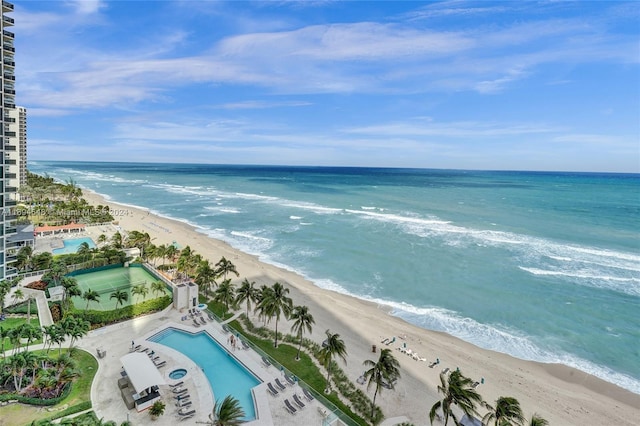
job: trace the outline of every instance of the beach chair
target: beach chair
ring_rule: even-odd
[[[441,374],[447,374],[450,370],[450,368],[446,367],[448,368],[443,369],[441,372]]]
[[[364,384],[366,381],[366,377],[363,375],[362,375],[356,380],[358,384]]]
[[[286,386],[279,381],[279,378],[277,378],[276,377],[275,382],[279,389],[282,390],[286,389]]]
[[[133,349],[133,351],[138,351],[142,348],[140,344],[136,345]]]
[[[182,381],[180,381],[174,384],[169,384],[168,386],[171,388],[175,388],[182,385],[184,382]]]
[[[472,386],[473,389],[477,388],[480,384],[480,383],[481,382],[477,381],[473,383]]]
[[[191,418],[195,416],[195,409],[194,412],[190,414],[188,414],[180,415],[179,420],[180,418],[180,421],[186,420]]]
[[[174,399],[181,400],[190,398],[190,394],[181,394],[173,397],[176,398]]]
[[[158,363],[157,362],[156,366],[158,369],[162,368],[166,366],[166,361],[163,361]]]
[[[285,399],[284,401],[285,407],[290,414],[295,414],[297,410],[292,406],[288,399]]]
[[[188,409],[186,406],[185,408],[181,408],[177,413],[181,416],[187,416],[194,415],[196,411],[192,409],[192,410],[187,411]]]
[[[271,383],[267,383],[268,392],[274,397],[278,395],[278,391],[275,389]]]
[[[177,404],[176,402],[176,407],[182,408],[184,407],[188,407],[192,405],[192,402],[189,400],[191,399],[181,399],[183,400],[178,400]]]
[[[214,321],[214,317],[209,313],[207,314],[210,321]]]
[[[386,338],[384,339],[379,343],[386,344],[390,339],[388,338]]]
[[[285,379],[289,385],[294,386],[296,383],[292,378],[287,375],[284,375]]]
[[[299,398],[297,394],[294,394],[293,397],[293,399],[297,406],[302,409],[303,407],[304,409],[305,405]]]
[[[207,324],[206,320],[202,317],[200,317],[200,321],[202,325],[206,325]]]
[[[188,390],[186,388],[182,387],[177,387],[173,389],[172,388],[172,393],[177,394],[182,394],[187,392]]]
[[[305,398],[309,401],[313,401],[314,399],[313,395],[305,388],[302,388],[303,393]]]
[[[250,346],[245,342],[247,341],[241,340],[242,345],[244,350],[246,350],[250,349]]]
[[[202,324],[198,323],[194,318],[192,324],[196,327],[200,327],[200,325]]]
[[[230,330],[226,324],[225,324],[222,326],[224,333],[229,333],[230,331]]]
[[[263,364],[266,368],[267,367],[271,366],[271,364],[269,360],[263,356],[262,358]]]
[[[387,345],[387,346],[392,344],[394,343],[396,339],[394,335],[392,339],[393,340],[391,340],[384,344],[386,345]]]

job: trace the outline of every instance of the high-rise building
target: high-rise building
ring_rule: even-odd
[[[14,19],[6,15],[14,10],[13,4],[2,0],[2,18],[0,22],[2,33],[2,43],[0,47],[0,67],[2,86],[0,96],[0,116],[3,122],[0,128],[2,141],[0,145],[2,160],[0,178],[2,182],[0,196],[0,206],[1,210],[0,223],[0,280],[11,277],[16,274],[16,269],[9,266],[15,259],[15,254],[7,254],[7,250],[14,251],[8,246],[16,243],[7,243],[7,238],[15,234],[16,230],[15,226],[16,218],[13,211],[16,205],[16,186],[12,186],[9,182],[13,175],[9,168],[18,166],[18,160],[11,157],[12,147],[9,143],[9,138],[17,136],[16,131],[11,129],[11,124],[16,121],[12,116],[11,110],[15,110],[15,90],[14,33],[6,29],[14,26]],[[13,146],[13,150],[17,151],[17,147]]]
[[[10,187],[14,187],[19,189],[26,184],[26,175],[27,169],[26,165],[27,155],[27,133],[26,129],[27,123],[27,113],[26,108],[18,106],[13,109],[6,108],[5,113],[8,123],[5,121],[5,157],[15,161],[15,164],[7,165],[8,170],[5,170],[5,177]],[[21,193],[18,191],[15,198],[18,202],[20,199],[19,195]]]

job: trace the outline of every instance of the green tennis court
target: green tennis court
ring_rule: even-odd
[[[90,289],[99,294],[99,300],[89,302],[88,309],[105,311],[116,309],[116,299],[111,297],[112,293],[119,291],[123,291],[127,293],[128,300],[121,304],[118,304],[118,308],[171,294],[170,290],[165,285],[161,291],[153,289],[152,284],[160,280],[143,268],[141,267],[121,267],[104,270],[77,274],[73,276],[76,280],[80,288],[83,293]],[[81,297],[73,297],[72,302],[77,309],[84,310],[87,305],[87,301]],[[146,297],[140,294],[132,294],[132,288],[139,285],[146,287],[147,291]]]

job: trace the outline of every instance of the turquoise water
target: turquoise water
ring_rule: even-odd
[[[247,370],[230,354],[205,332],[200,332],[193,334],[174,329],[168,329],[148,339],[148,340],[162,344],[181,352],[188,357],[199,367],[203,370],[212,388],[216,401],[222,401],[226,396],[231,395],[239,401],[245,413],[245,420],[255,420],[255,410],[251,389],[261,383],[258,379]]]
[[[81,244],[86,242],[89,246],[89,248],[95,248],[96,246],[94,242],[91,238],[87,237],[79,238],[73,239],[63,240],[64,247],[55,249],[51,252],[55,255],[76,253]]]
[[[283,167],[58,162],[30,162],[30,170],[65,181],[70,179],[117,202],[140,206],[160,215],[190,223],[202,232],[271,263],[299,273],[320,286],[392,307],[393,314],[424,328],[443,331],[477,345],[525,359],[568,364],[640,394],[640,174],[553,173],[343,168]],[[176,235],[177,244],[187,245]]]

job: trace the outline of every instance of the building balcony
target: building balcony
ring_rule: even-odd
[[[15,76],[13,74],[9,73],[5,73],[3,76],[4,79],[8,80],[15,81]]]
[[[5,131],[4,134],[4,136],[10,137],[14,137],[16,136],[16,132],[10,131]],[[6,149],[9,147],[5,146],[5,150],[15,150],[15,146],[14,149]]]
[[[15,22],[13,18],[7,16],[3,16],[2,18],[5,26],[13,26]]]
[[[16,94],[16,91],[14,89],[6,88],[5,87],[4,92],[5,94],[9,94],[14,95]],[[15,123],[15,118],[14,121]]]
[[[15,123],[16,121],[16,119],[8,116],[4,116],[3,119],[4,123]]]
[[[5,38],[13,40],[15,36],[14,33],[7,30],[3,30],[2,35],[3,33],[3,37],[7,37]]]
[[[4,51],[12,52],[15,53],[15,49],[11,43],[4,43],[2,48],[3,48]]]
[[[6,200],[4,206],[7,207],[15,207],[17,205],[17,201],[15,200]]]
[[[6,187],[5,188],[5,193],[15,193],[17,192],[17,188],[15,187],[8,186]]]
[[[17,174],[13,173],[5,173],[5,179],[13,179],[17,178]]]
[[[4,106],[6,108],[8,108],[15,109],[16,105],[11,103],[6,103],[5,101]]]
[[[4,59],[3,62],[6,66],[16,67],[15,66],[15,62],[13,61],[8,59]]]
[[[3,0],[2,3],[2,11],[5,12],[10,12],[14,10],[14,6],[12,3]]]
[[[6,227],[5,230],[5,236],[12,235],[16,234],[17,231],[15,227]]]
[[[7,165],[15,165],[17,164],[17,160],[12,159],[8,158],[5,158],[4,164]]]

